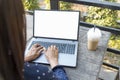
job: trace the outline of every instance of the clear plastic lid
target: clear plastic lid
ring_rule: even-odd
[[[87,32],[88,39],[91,40],[99,40],[101,36],[101,32],[100,29],[96,28],[92,28],[88,30],[90,31]]]

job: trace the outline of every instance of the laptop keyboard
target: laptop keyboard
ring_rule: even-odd
[[[30,47],[29,46],[29,50],[33,44],[37,43],[41,45],[46,48],[47,48],[52,45],[54,45],[58,48],[58,52],[61,53],[70,54],[74,54],[75,48],[75,44],[71,44],[61,43],[55,43],[47,42],[37,41],[33,41]]]

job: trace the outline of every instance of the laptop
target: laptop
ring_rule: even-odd
[[[36,10],[35,9],[33,19],[34,17],[33,24],[33,36],[26,48],[25,53],[26,55],[27,53],[33,44],[37,43],[47,48],[51,45],[56,45],[58,49],[59,59],[58,58],[59,65],[67,66],[72,67],[76,67],[77,59],[78,43],[79,21],[80,12],[78,11],[70,11],[54,10]],[[46,59],[44,54],[43,53],[40,57],[33,61],[34,62],[40,63],[49,64]]]

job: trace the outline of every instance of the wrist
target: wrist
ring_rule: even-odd
[[[26,57],[24,58],[24,62],[26,62],[30,60],[28,59],[30,58]]]
[[[24,62],[27,62],[32,60],[32,58],[28,56],[24,58]]]
[[[52,69],[56,66],[58,65],[58,61],[50,61],[50,65]]]

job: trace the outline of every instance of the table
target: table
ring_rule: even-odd
[[[80,27],[79,30],[79,42],[78,51],[77,66],[76,68],[64,67],[66,71],[69,78],[69,80],[97,80],[102,64],[104,56],[105,53],[107,48],[107,44],[111,34],[108,32],[102,31],[102,37],[98,45],[98,49],[95,51],[89,51],[87,48],[87,35],[86,35],[88,30],[90,29],[83,26],[78,26]],[[33,31],[32,26],[33,28],[33,16],[27,15],[27,40],[32,36]]]
[[[98,49],[95,51],[89,51],[87,48],[87,31],[90,29],[85,27],[81,26],[80,25],[79,36],[79,43],[78,56],[77,67],[75,68],[65,68],[69,77],[70,77],[70,80],[97,80],[102,64],[105,52],[106,52],[108,40],[109,40],[110,34],[109,32],[102,31],[102,37],[98,45]]]

